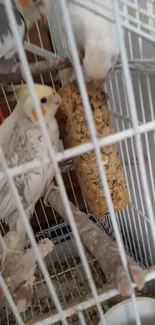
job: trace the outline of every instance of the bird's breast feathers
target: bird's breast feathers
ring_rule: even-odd
[[[48,159],[49,157],[48,149],[46,147],[43,135],[39,126],[35,126],[26,119],[22,117],[15,125],[12,135],[9,142],[8,148],[8,152],[6,155],[6,159],[7,163],[10,168],[21,165],[36,159],[42,162]],[[34,206],[40,197],[48,181],[52,180],[54,176],[54,171],[52,162],[48,164],[42,164],[39,168],[35,168],[17,176],[14,178],[17,189],[22,201],[24,207],[27,213],[32,213]],[[17,211],[16,203],[6,180],[0,180],[0,218],[1,220],[6,218],[13,213]],[[58,151],[59,135],[57,123],[54,118],[47,123],[47,130],[54,147],[56,151]]]

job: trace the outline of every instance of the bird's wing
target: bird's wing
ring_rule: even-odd
[[[25,119],[20,123],[16,123],[11,136],[8,147],[8,152],[6,155],[6,159],[8,167],[12,168],[33,161],[34,159],[38,159],[41,161],[45,160],[49,158],[47,149],[45,145],[44,140],[40,128],[35,128],[34,125],[26,125]],[[54,177],[54,172],[52,163],[48,165],[42,165],[41,167],[27,171],[19,175],[14,178],[17,189],[22,201],[24,208],[28,213],[32,213],[33,208],[36,203],[40,197],[48,179]],[[13,197],[8,184],[5,180],[0,180],[0,219],[4,219],[16,210],[16,204]]]
[[[17,105],[14,110],[3,122],[0,126],[0,144],[2,147],[4,154],[7,154],[8,150],[9,143],[10,137],[14,128],[15,124],[18,120],[20,115],[19,104],[17,108]]]
[[[16,211],[16,205],[12,194],[8,183],[6,180],[7,179],[1,179],[0,182],[0,220],[4,220],[15,211]],[[1,167],[0,170],[1,171],[3,171]],[[7,219],[6,222],[7,224]]]
[[[1,2],[0,5],[0,59],[4,58],[5,60],[12,58],[16,53],[16,47],[9,22],[5,9],[4,5]],[[19,29],[18,29],[22,40],[24,39],[26,31],[26,26],[23,18],[19,12],[14,8],[14,12],[17,24]]]
[[[10,137],[8,143],[8,151],[5,155],[8,167],[11,168],[25,164],[30,162],[36,159],[42,162],[50,158],[39,126],[34,126],[34,123],[29,122],[27,118],[20,117],[19,121],[16,121]],[[51,181],[54,176],[54,170],[52,162],[48,164],[44,164],[38,168],[34,168],[14,177],[15,184],[21,199],[24,209],[29,217],[33,212],[34,207],[36,203],[41,196],[48,182]],[[0,181],[0,219],[3,220],[5,219],[6,223],[16,223],[18,217],[18,213],[17,206],[9,186],[5,179]],[[55,150],[58,145],[59,134],[56,120],[52,125],[52,121],[50,121],[49,134],[55,148]]]

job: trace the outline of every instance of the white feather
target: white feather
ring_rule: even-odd
[[[15,42],[13,37],[11,33],[8,33],[8,35],[4,37],[4,42],[0,42],[0,59],[3,58],[7,60],[14,56],[15,55],[17,50],[16,49]],[[19,34],[21,38],[21,40],[23,40],[25,32],[25,28],[24,21],[18,28]]]
[[[83,66],[86,79],[91,80],[89,79],[97,80],[106,78],[108,74],[112,67],[116,64],[120,51],[117,39],[116,28],[114,24],[90,11],[70,2],[68,9],[70,17],[78,48],[83,50],[84,52]],[[112,5],[111,0],[105,0],[103,4],[112,10]]]

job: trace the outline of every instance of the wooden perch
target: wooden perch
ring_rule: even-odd
[[[71,67],[71,64],[68,58],[63,59],[65,60],[56,59],[52,60],[45,60],[30,64],[29,66],[32,76],[34,77],[41,74],[49,73],[49,72],[53,73],[66,68]],[[5,83],[18,83],[22,81],[20,80],[24,80],[21,72],[20,68],[16,70],[17,71],[9,74],[0,74],[0,83],[4,84]]]
[[[115,242],[109,237],[105,231],[101,229],[90,221],[85,213],[79,211],[71,202],[69,207],[71,207],[78,230],[82,241],[85,246],[93,255],[100,264],[108,282],[109,283],[116,287],[122,296],[129,296],[131,293],[131,289],[124,269],[121,262],[119,251]],[[145,272],[132,258],[127,255],[128,266],[132,280],[134,281],[138,289],[142,289],[144,285]],[[68,221],[63,203],[60,195],[58,191],[54,190],[49,194],[48,200],[51,205],[60,216],[66,221]]]

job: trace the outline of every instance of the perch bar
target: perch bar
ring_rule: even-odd
[[[29,66],[32,76],[36,76],[42,74],[52,72],[50,73],[55,72],[59,70],[62,70],[66,68],[71,67],[71,64],[68,58],[63,59],[65,60],[56,59],[52,60],[45,60],[30,64]],[[0,74],[0,83],[14,83],[21,82],[23,79],[20,69],[16,69],[18,70],[9,74]]]
[[[121,262],[119,251],[115,242],[108,236],[104,230],[102,230],[88,219],[87,215],[79,210],[70,202],[70,205],[82,242],[93,255],[97,260],[101,266],[104,273],[109,283],[116,287],[122,296],[126,296],[130,295],[131,289],[124,269]],[[140,290],[144,285],[145,272],[131,257],[127,256],[128,266],[132,279]],[[66,214],[64,206],[60,195],[58,191],[54,190],[49,194],[48,200],[51,205],[60,216],[66,221],[68,220]]]

